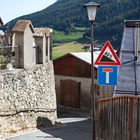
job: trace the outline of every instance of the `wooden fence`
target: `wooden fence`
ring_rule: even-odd
[[[99,100],[99,124],[97,130],[98,128],[98,140],[140,140],[140,97],[128,96],[126,97],[115,97]]]

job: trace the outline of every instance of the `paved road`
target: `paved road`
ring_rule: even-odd
[[[52,127],[46,129],[40,130],[39,130],[35,132],[20,136],[12,138],[11,140],[91,140],[91,122],[89,118],[87,117],[83,117],[75,115],[69,114],[65,114],[64,116],[63,114],[61,119],[64,123],[64,124],[56,128]]]

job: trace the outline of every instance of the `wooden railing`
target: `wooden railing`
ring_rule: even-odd
[[[98,119],[99,124],[97,130],[98,128],[98,140],[140,140],[140,97],[130,96],[126,96],[122,97],[115,97],[99,100],[99,121]]]

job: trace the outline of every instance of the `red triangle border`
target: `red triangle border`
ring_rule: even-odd
[[[95,65],[105,65],[116,66],[120,66],[121,64],[121,63],[118,56],[116,55],[115,51],[114,51],[112,46],[110,42],[108,41],[107,40],[103,48],[100,53],[95,62]],[[109,48],[116,61],[117,62],[102,62],[100,61],[104,53],[107,48]]]

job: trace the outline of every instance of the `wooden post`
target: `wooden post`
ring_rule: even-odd
[[[134,116],[134,99],[132,98],[130,98],[129,112],[129,121],[128,119],[129,123],[129,140],[133,140],[133,129],[134,123],[133,125],[134,121],[133,123],[134,119],[133,120]]]

